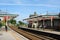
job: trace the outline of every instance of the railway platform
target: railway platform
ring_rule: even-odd
[[[5,27],[3,27],[0,32],[0,40],[28,40],[28,39],[20,34],[19,34],[11,29],[9,27],[7,33],[4,28]]]
[[[53,38],[58,39],[60,40],[60,32],[58,31],[51,30],[47,29],[43,29],[33,28],[22,28],[22,27],[19,29],[25,30],[30,32],[34,32],[32,33],[42,35],[48,36]]]
[[[23,28],[32,30],[39,31],[48,33],[57,34],[55,35],[60,35],[60,32],[59,31],[55,31],[50,29],[46,29],[36,28],[32,28],[20,27]]]

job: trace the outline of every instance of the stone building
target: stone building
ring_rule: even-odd
[[[24,20],[28,20],[27,21],[30,26],[27,27],[33,28],[32,27],[36,28],[40,28],[53,29],[60,30],[60,13],[56,15],[37,15],[33,14],[35,15],[30,15],[29,18],[24,19]]]

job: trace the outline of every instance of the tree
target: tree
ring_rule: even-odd
[[[16,24],[16,20],[12,19],[9,21],[11,24]]]
[[[18,21],[18,24],[22,26],[25,25],[27,24],[21,21]]]
[[[2,27],[2,23],[0,21],[0,29]]]
[[[20,26],[21,25],[23,25],[25,24],[21,21],[19,21]]]

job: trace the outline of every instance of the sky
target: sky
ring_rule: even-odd
[[[26,18],[28,18],[30,14],[32,14],[36,11],[38,15],[44,14],[44,16],[47,12],[47,10],[49,14],[56,14],[60,12],[60,0],[0,0],[0,10],[10,12],[8,13],[14,14],[18,14],[19,15],[16,19],[17,21],[21,20],[21,21]]]

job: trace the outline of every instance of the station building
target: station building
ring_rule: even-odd
[[[56,15],[40,15],[38,16],[35,12],[34,15],[30,15],[29,18],[23,19],[26,20],[28,23],[28,27],[31,28],[42,28],[51,29],[60,30],[60,13]]]

